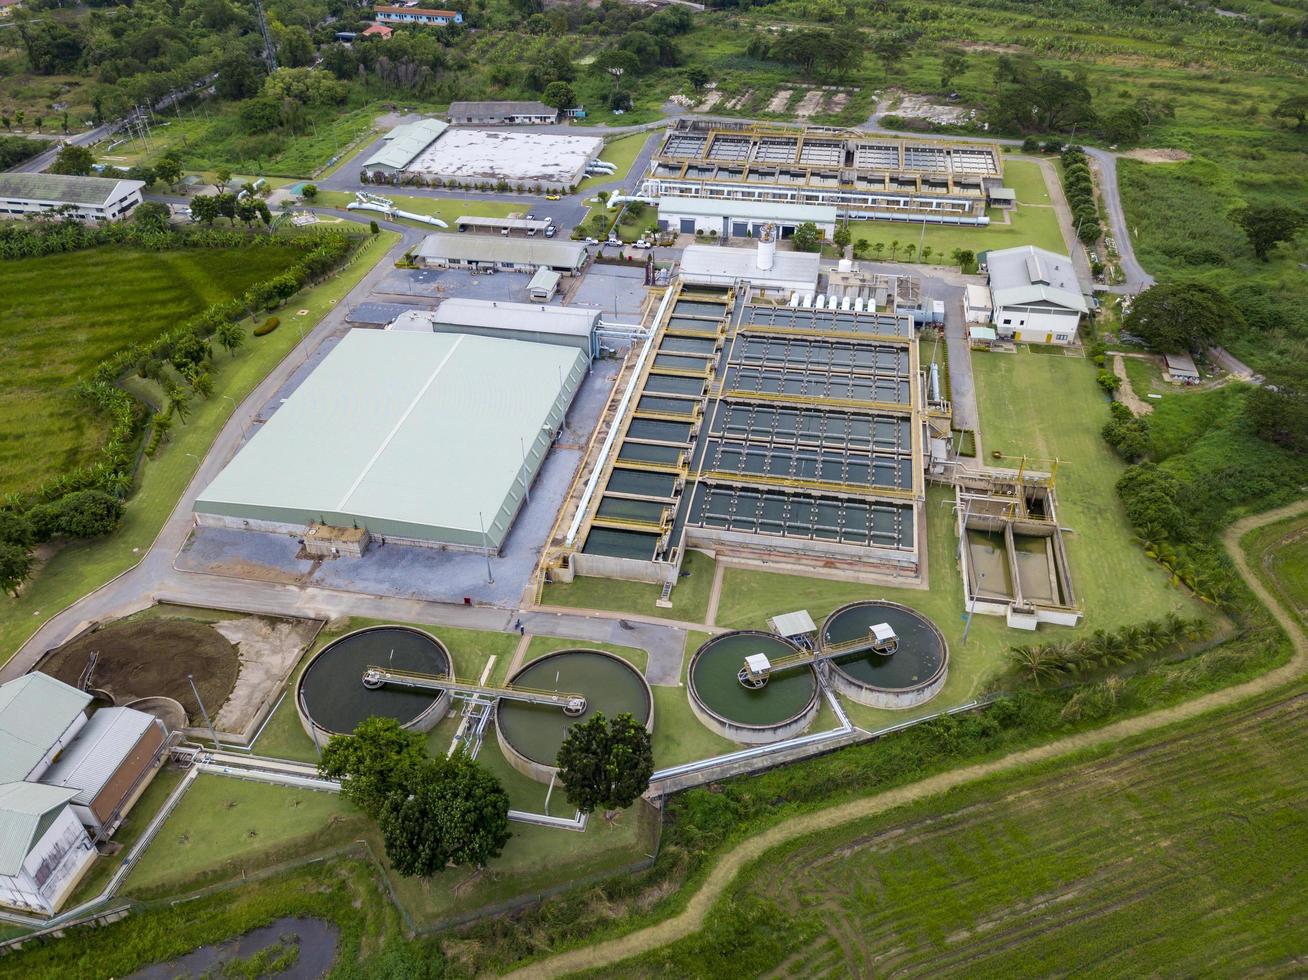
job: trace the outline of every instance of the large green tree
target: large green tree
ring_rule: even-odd
[[[318,769],[323,778],[341,781],[342,796],[376,819],[389,795],[404,790],[411,771],[422,766],[428,759],[421,734],[405,730],[392,718],[371,717],[360,723],[351,735],[334,735],[323,750]]]
[[[508,824],[509,798],[496,777],[464,754],[458,753],[448,759],[427,759],[405,771],[403,784],[387,794],[376,817],[390,863],[401,875],[426,877],[439,872],[449,865],[480,865],[500,854],[511,835]]]
[[[559,780],[566,790],[569,801],[585,814],[600,808],[615,810],[628,808],[648,787],[654,766],[649,732],[628,713],[620,714],[610,721],[601,713],[596,713],[591,719],[571,726],[558,754]]]
[[[815,222],[804,222],[795,229],[791,239],[794,250],[802,252],[816,252],[820,250],[821,244],[821,238]]]
[[[60,150],[50,168],[51,173],[63,175],[85,176],[90,174],[95,161],[91,151],[85,147],[69,143]]]
[[[32,556],[25,547],[15,543],[0,541],[0,589],[16,595],[18,588],[30,572],[33,562]]]
[[[1281,205],[1256,205],[1237,210],[1232,216],[1245,233],[1257,258],[1263,261],[1268,261],[1272,249],[1278,244],[1292,240],[1308,221],[1303,212]]]
[[[567,110],[573,108],[577,105],[577,99],[574,89],[567,81],[551,81],[545,88],[542,97],[542,102],[551,107],[562,110]]]
[[[1236,332],[1244,327],[1243,315],[1220,290],[1201,283],[1183,282],[1152,286],[1136,297],[1131,310],[1122,323],[1127,330],[1144,338],[1153,350],[1163,353],[1191,352],[1199,353],[1220,342],[1225,335]]]

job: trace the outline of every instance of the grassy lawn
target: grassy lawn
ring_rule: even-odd
[[[655,703],[655,724],[652,741],[656,767],[662,768],[733,752],[741,747],[737,744],[710,731],[694,715],[689,704],[686,683],[686,676],[691,655],[710,637],[709,632],[687,632],[680,683],[677,687],[657,686],[651,687]]]
[[[605,175],[584,178],[577,186],[577,192],[587,191],[594,187],[622,180],[626,178],[650,134],[641,132],[619,137],[606,143],[599,160],[614,164],[617,168],[613,176]]]
[[[556,650],[566,650],[583,648],[601,650],[615,655],[625,660],[638,671],[643,673],[647,664],[649,654],[643,649],[614,644],[591,641],[583,641],[534,635],[530,641],[523,665]]]
[[[1010,456],[1057,457],[1060,461],[1057,480],[1059,522],[1073,533],[1066,535],[1075,588],[1084,602],[1087,627],[1110,629],[1175,612],[1183,616],[1200,615],[1203,606],[1169,585],[1165,571],[1146,558],[1125,518],[1114,487],[1125,467],[1099,435],[1108,415],[1106,398],[1094,382],[1094,366],[1080,358],[1024,352],[1016,354],[979,353],[972,357],[986,453],[998,450]],[[1047,470],[1052,462],[1033,458],[1030,465]],[[1016,468],[1018,460],[987,460]]]
[[[711,913],[704,930],[632,961],[610,965],[607,972],[626,977],[787,973],[786,964],[821,965],[820,975],[1035,976],[1088,968],[1095,975],[1195,975],[1212,971],[1243,976],[1279,971],[1301,954],[1308,918],[1298,898],[1308,886],[1308,865],[1284,859],[1308,846],[1308,759],[1283,749],[1308,736],[1301,691],[1276,703],[1262,703],[1189,725],[1162,739],[1134,741],[1094,755],[989,780],[775,848],[748,865]]]
[[[369,106],[352,109],[321,108],[309,111],[305,131],[297,135],[287,136],[277,133],[249,135],[240,122],[235,106],[223,106],[211,113],[206,106],[203,126],[190,134],[181,146],[181,160],[187,170],[213,170],[223,166],[235,172],[272,176],[308,178],[327,165],[372,128],[376,110]]]
[[[399,209],[438,218],[447,222],[452,230],[456,230],[456,221],[461,216],[490,217],[505,217],[514,212],[527,212],[530,208],[530,202],[515,204],[474,199],[429,198],[387,193],[387,188],[379,188],[374,192],[394,202]],[[343,208],[356,200],[354,193],[338,191],[320,191],[313,203],[320,206]]]
[[[148,825],[183,778],[183,773],[175,768],[166,765],[155,776],[113,836],[112,840],[122,848],[118,855],[98,857],[67,903],[65,908],[72,908],[95,897],[103,890],[119,867],[121,860],[140,838]]]
[[[1245,537],[1243,543],[1252,565],[1265,584],[1302,623],[1308,626],[1308,517],[1299,516],[1257,529]]]
[[[662,592],[660,585],[577,576],[572,583],[547,584],[543,593],[542,604],[582,608],[591,608],[638,613],[695,623],[705,622],[715,566],[713,560],[703,553],[691,550],[687,553],[682,568],[683,576],[670,595],[671,609],[664,609],[655,605]]]
[[[264,337],[254,339],[233,358],[219,353],[212,368],[217,391],[212,399],[195,402],[186,425],[174,427],[162,450],[139,470],[137,487],[126,505],[123,523],[118,532],[105,538],[67,545],[25,585],[21,598],[0,598],[0,659],[6,660],[44,622],[80,597],[137,563],[147,550],[195,472],[197,462],[189,453],[202,458],[233,410],[233,402],[218,396],[227,395],[238,404],[300,340],[294,323],[284,323],[282,328]],[[399,237],[393,233],[383,233],[368,240],[349,265],[330,280],[290,298],[287,310],[309,309],[302,321],[306,331],[321,319],[386,253]]]
[[[994,208],[990,212],[991,224],[983,228],[956,226],[925,226],[911,222],[865,221],[850,222],[853,242],[866,241],[872,248],[865,254],[871,259],[892,257],[892,243],[899,242],[898,260],[905,261],[904,247],[910,244],[920,248],[931,247],[930,261],[934,264],[952,264],[949,257],[956,248],[976,252],[1032,244],[1065,254],[1069,249],[1064,241],[1038,164],[1033,161],[1005,160],[1005,184],[1014,188],[1018,195],[1018,206],[1008,213],[1012,223],[1004,223],[1005,212]],[[878,242],[884,246],[884,251],[879,257],[873,249]]]
[[[104,247],[62,254],[0,262],[0,412],[0,494],[32,490],[56,475],[92,461],[104,436],[104,422],[74,399],[70,389],[108,355],[153,336],[290,265],[298,253],[283,245],[260,247],[253,262],[249,249],[207,249],[158,252]]]
[[[134,895],[172,891],[211,880],[226,879],[353,840],[367,824],[361,813],[332,793],[303,790],[221,776],[205,775],[197,778],[125,882],[124,892]]]

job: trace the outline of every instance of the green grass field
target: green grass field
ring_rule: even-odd
[[[353,840],[365,826],[365,817],[335,794],[295,789],[226,777],[201,775],[183,797],[127,879],[124,892],[135,895],[170,890],[215,879],[225,879]]]
[[[398,209],[439,218],[447,222],[451,231],[456,231],[456,221],[461,216],[490,217],[505,217],[514,212],[526,212],[530,206],[474,199],[431,198],[388,193],[383,187],[375,192],[392,200]],[[320,191],[314,201],[314,205],[344,209],[356,200],[354,193],[338,191]],[[431,229],[433,227],[418,222],[405,222]],[[377,212],[376,217],[383,217]]]
[[[1084,972],[1101,976],[1294,975],[1308,925],[1308,913],[1299,898],[1308,886],[1308,864],[1285,859],[1308,848],[1308,759],[1284,748],[1308,737],[1305,692],[1300,691],[1192,724],[1166,737],[1126,743],[1098,756],[993,779],[776,848],[748,866],[709,918],[706,930],[605,972],[625,976],[805,975],[1030,976]]]
[[[212,369],[216,385],[215,398],[195,402],[186,425],[173,427],[162,450],[138,470],[137,485],[126,507],[122,526],[108,537],[66,545],[25,585],[20,598],[0,597],[0,660],[6,660],[39,626],[71,603],[138,562],[144,554],[194,474],[197,464],[190,454],[202,457],[233,410],[233,402],[218,396],[225,395],[239,403],[299,341],[298,320],[308,331],[375,265],[398,240],[398,234],[386,232],[369,239],[346,267],[326,282],[291,297],[289,311],[308,310],[306,317],[285,316],[282,328],[262,338],[252,338],[246,348],[231,358],[220,352]]]
[[[254,262],[248,249],[214,249],[149,252],[131,249],[99,248],[63,254],[0,262],[0,449],[0,495],[32,490],[52,477],[93,460],[104,435],[104,422],[73,399],[70,388],[107,356],[134,343],[145,340],[288,266],[297,254],[289,247],[261,247]]]
[[[660,608],[655,604],[661,593],[660,585],[577,576],[572,583],[546,584],[542,599],[543,604],[581,608],[590,608],[631,612],[694,623],[703,623],[706,617],[715,566],[712,559],[700,552],[692,550],[687,552],[682,568],[683,576],[670,594],[671,608]]]
[[[905,246],[910,244],[919,249],[930,247],[932,251],[929,260],[932,264],[954,265],[949,257],[956,248],[975,252],[1032,244],[1061,253],[1068,252],[1038,163],[1027,160],[1006,159],[1004,183],[1018,191],[1018,207],[1008,212],[997,209],[990,209],[991,224],[981,229],[956,226],[924,226],[908,222],[868,221],[851,222],[850,227],[853,242],[866,241],[870,247],[866,254],[868,258],[891,258],[893,242],[898,242],[898,261],[906,261]],[[885,247],[879,257],[873,248],[878,242]],[[920,251],[914,261],[922,261]]]
[[[1301,623],[1308,625],[1308,518],[1300,516],[1263,527],[1246,536],[1244,544],[1252,565],[1267,586]]]
[[[601,185],[608,184],[625,179],[649,136],[649,133],[634,133],[629,135],[618,137],[607,142],[600,156],[600,160],[614,164],[617,168],[615,173],[609,177],[604,175],[584,178],[577,186],[577,192],[584,192]]]

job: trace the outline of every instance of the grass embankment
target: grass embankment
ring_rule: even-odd
[[[256,262],[245,249],[184,249],[162,252],[110,247],[0,262],[0,462],[0,495],[33,490],[45,481],[93,460],[106,433],[103,420],[76,400],[71,389],[110,354],[153,337],[216,302],[225,301],[293,263],[297,253],[290,247],[269,246],[258,249]]]
[[[118,531],[108,537],[66,545],[25,585],[21,598],[0,598],[0,659],[7,660],[37,628],[68,605],[137,563],[148,549],[196,471],[196,457],[202,458],[238,403],[300,342],[299,322],[307,332],[386,254],[399,235],[387,231],[366,241],[349,265],[329,280],[289,299],[281,328],[261,338],[250,337],[251,322],[244,322],[248,344],[233,357],[219,352],[211,369],[216,388],[213,398],[195,401],[185,425],[174,426],[159,453],[139,468],[136,489],[126,503],[123,522]],[[303,319],[293,316],[301,308],[310,311]]]
[[[692,550],[687,552],[682,567],[682,575],[670,596],[671,608],[661,608],[656,605],[663,589],[660,585],[577,576],[572,583],[547,584],[542,595],[542,604],[630,612],[693,623],[704,623],[707,613],[715,567],[714,561],[703,553]]]
[[[990,779],[871,819],[854,822],[776,848],[744,869],[700,934],[604,972],[636,977],[725,970],[750,976],[804,962],[807,974],[833,976],[886,971],[934,975],[962,970],[987,975],[1041,974],[1091,962],[1103,972],[1201,974],[1220,962],[1223,973],[1246,974],[1279,967],[1299,954],[1308,918],[1296,898],[1308,884],[1308,867],[1283,861],[1308,846],[1308,824],[1294,815],[1308,804],[1308,760],[1282,749],[1308,736],[1300,691],[1187,726],[1174,736],[1112,747],[1080,760]],[[1193,942],[1197,923],[1205,941]]]
[[[615,165],[616,169],[614,174],[584,178],[576,187],[577,192],[586,192],[603,185],[621,181],[626,178],[646,142],[651,136],[647,133],[641,132],[619,137],[606,142],[599,159]]]

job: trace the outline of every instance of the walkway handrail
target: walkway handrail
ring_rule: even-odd
[[[461,681],[449,674],[426,673],[371,666],[365,672],[365,678],[375,678],[382,682],[429,689],[440,689],[450,691],[566,708],[578,702],[585,702],[585,696],[581,693],[549,691],[512,686],[483,685],[472,682]]]

